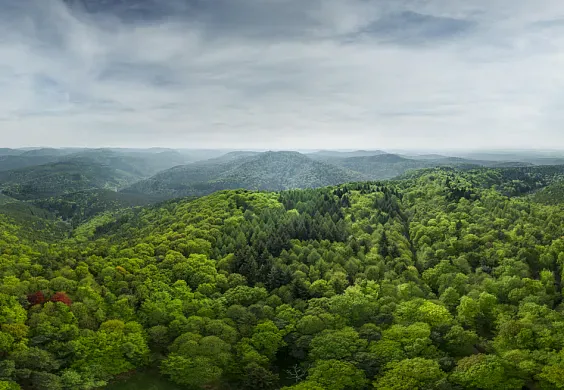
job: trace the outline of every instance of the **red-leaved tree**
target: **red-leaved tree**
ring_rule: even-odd
[[[71,306],[72,302],[72,300],[63,292],[57,292],[52,296],[50,300],[53,302],[61,302],[68,306]]]
[[[28,302],[32,305],[43,304],[45,301],[46,300],[44,295],[42,291],[38,291],[36,292],[28,295],[27,298]]]

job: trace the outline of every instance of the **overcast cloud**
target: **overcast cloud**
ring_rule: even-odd
[[[564,4],[558,0],[231,0],[0,0],[0,146],[84,146],[276,148],[564,148]]]

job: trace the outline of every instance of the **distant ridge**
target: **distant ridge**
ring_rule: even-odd
[[[158,174],[149,179],[136,183],[123,191],[171,197],[208,194],[217,190],[242,188],[260,190],[280,190],[294,188],[306,188],[319,187],[367,179],[362,174],[318,161],[313,160],[307,156],[296,152],[274,152],[270,151],[261,153],[251,152],[242,152],[230,153],[219,158],[173,168]]]

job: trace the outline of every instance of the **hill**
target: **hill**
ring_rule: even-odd
[[[490,161],[480,160],[474,160],[465,158],[427,155],[422,158],[401,156],[396,154],[385,153],[377,155],[357,157],[341,158],[332,158],[326,161],[338,166],[354,171],[359,172],[374,180],[390,179],[401,175],[407,171],[426,168],[446,166],[469,169],[482,166],[487,167],[517,167],[530,166],[533,164],[521,162]]]
[[[74,154],[81,151],[86,149],[76,148],[39,148],[35,149],[27,150],[20,155],[26,157],[50,156],[59,156],[57,157]]]
[[[85,159],[73,159],[8,171],[0,172],[0,190],[7,195],[19,199],[31,199],[54,196],[61,194],[75,192],[88,189],[105,188],[118,188],[138,180],[139,176]]]
[[[560,151],[537,151],[533,150],[513,151],[505,151],[492,151],[488,152],[486,151],[478,152],[460,153],[460,156],[471,159],[494,161],[515,161],[529,163],[536,165],[559,165],[564,164],[564,152]]]
[[[359,157],[374,156],[376,155],[387,154],[386,152],[379,150],[368,151],[364,150],[350,151],[347,152],[330,150],[323,150],[316,152],[312,153],[308,153],[307,156],[313,159],[318,159],[322,160],[328,158],[338,158]]]
[[[147,151],[122,150],[118,151],[106,149],[89,149],[66,157],[60,161],[73,161],[77,159],[84,161],[90,161],[94,163],[102,165],[140,177],[145,178],[149,177],[161,171],[180,165],[188,163],[187,158],[177,151],[159,151],[155,152]]]
[[[262,153],[244,153],[228,154],[222,157],[175,168],[162,172],[149,179],[138,182],[123,191],[168,197],[191,196],[199,196],[211,193],[218,190],[242,188],[260,190],[280,190],[294,188],[308,188],[325,186],[364,179],[363,175],[324,163],[312,160],[306,156],[296,152],[268,152]]]
[[[101,215],[80,225],[71,237],[30,237],[26,226],[10,216],[0,214],[0,308],[2,357],[0,385],[7,389],[104,389],[115,377],[129,377],[139,370],[146,381],[160,374],[186,389],[334,389],[556,389],[564,387],[563,368],[562,254],[564,250],[564,208],[535,202],[525,194],[561,181],[564,167],[546,167],[458,169],[447,167],[419,170],[392,181],[350,183],[323,188],[267,192],[228,190],[195,199],[177,199],[160,204]],[[268,153],[243,159],[246,168],[303,157]],[[140,381],[133,378],[131,388],[139,388]]]
[[[25,151],[15,149],[5,148],[0,148],[0,156],[13,156],[22,154]]]
[[[18,225],[18,235],[23,238],[31,240],[52,240],[61,239],[67,237],[70,231],[69,226],[59,221],[56,216],[48,211],[35,206],[35,205],[12,198],[0,193],[0,221],[9,220]],[[0,256],[2,251],[0,247]]]
[[[433,166],[438,163],[431,160],[417,160],[405,158],[395,154],[382,154],[373,156],[355,157],[333,160],[332,163],[350,170],[359,172],[374,180],[387,179],[395,177],[411,169],[416,169]]]
[[[59,158],[59,156],[34,156],[12,155],[0,155],[0,172],[18,169],[32,166],[41,165],[57,161]]]
[[[10,197],[1,193],[0,194],[0,206],[2,206],[6,204],[17,202],[19,200]]]
[[[59,149],[43,148],[39,149],[26,150],[0,149],[0,171],[5,171],[46,164],[77,159],[87,160],[133,174],[143,178],[147,178],[159,172],[176,166],[223,155],[224,151],[205,150],[197,151],[180,151],[169,149],[75,149]]]
[[[564,204],[564,180],[561,180],[542,188],[538,191],[533,194],[532,199],[533,201],[545,204],[552,205]]]
[[[0,190],[13,197],[20,199],[30,199],[50,197],[84,190],[97,189],[118,189],[142,179],[146,179],[159,172],[177,166],[185,164],[189,161],[189,157],[177,151],[169,150],[142,150],[124,149],[120,150],[100,149],[87,149],[83,150],[67,149],[39,149],[25,152],[17,156],[0,156]]]

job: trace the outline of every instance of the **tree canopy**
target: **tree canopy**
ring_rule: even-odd
[[[115,211],[78,221],[70,237],[53,234],[57,221],[43,220],[45,234],[30,238],[28,221],[0,213],[0,389],[93,389],[103,387],[121,374],[153,366],[172,381],[187,388],[298,389],[551,389],[564,388],[564,320],[561,283],[564,260],[564,211],[562,203],[539,201],[529,193],[560,179],[560,167],[457,170],[446,168],[417,171],[395,181],[352,183],[332,187],[274,192],[230,190],[195,199],[177,199],[151,206]]]

